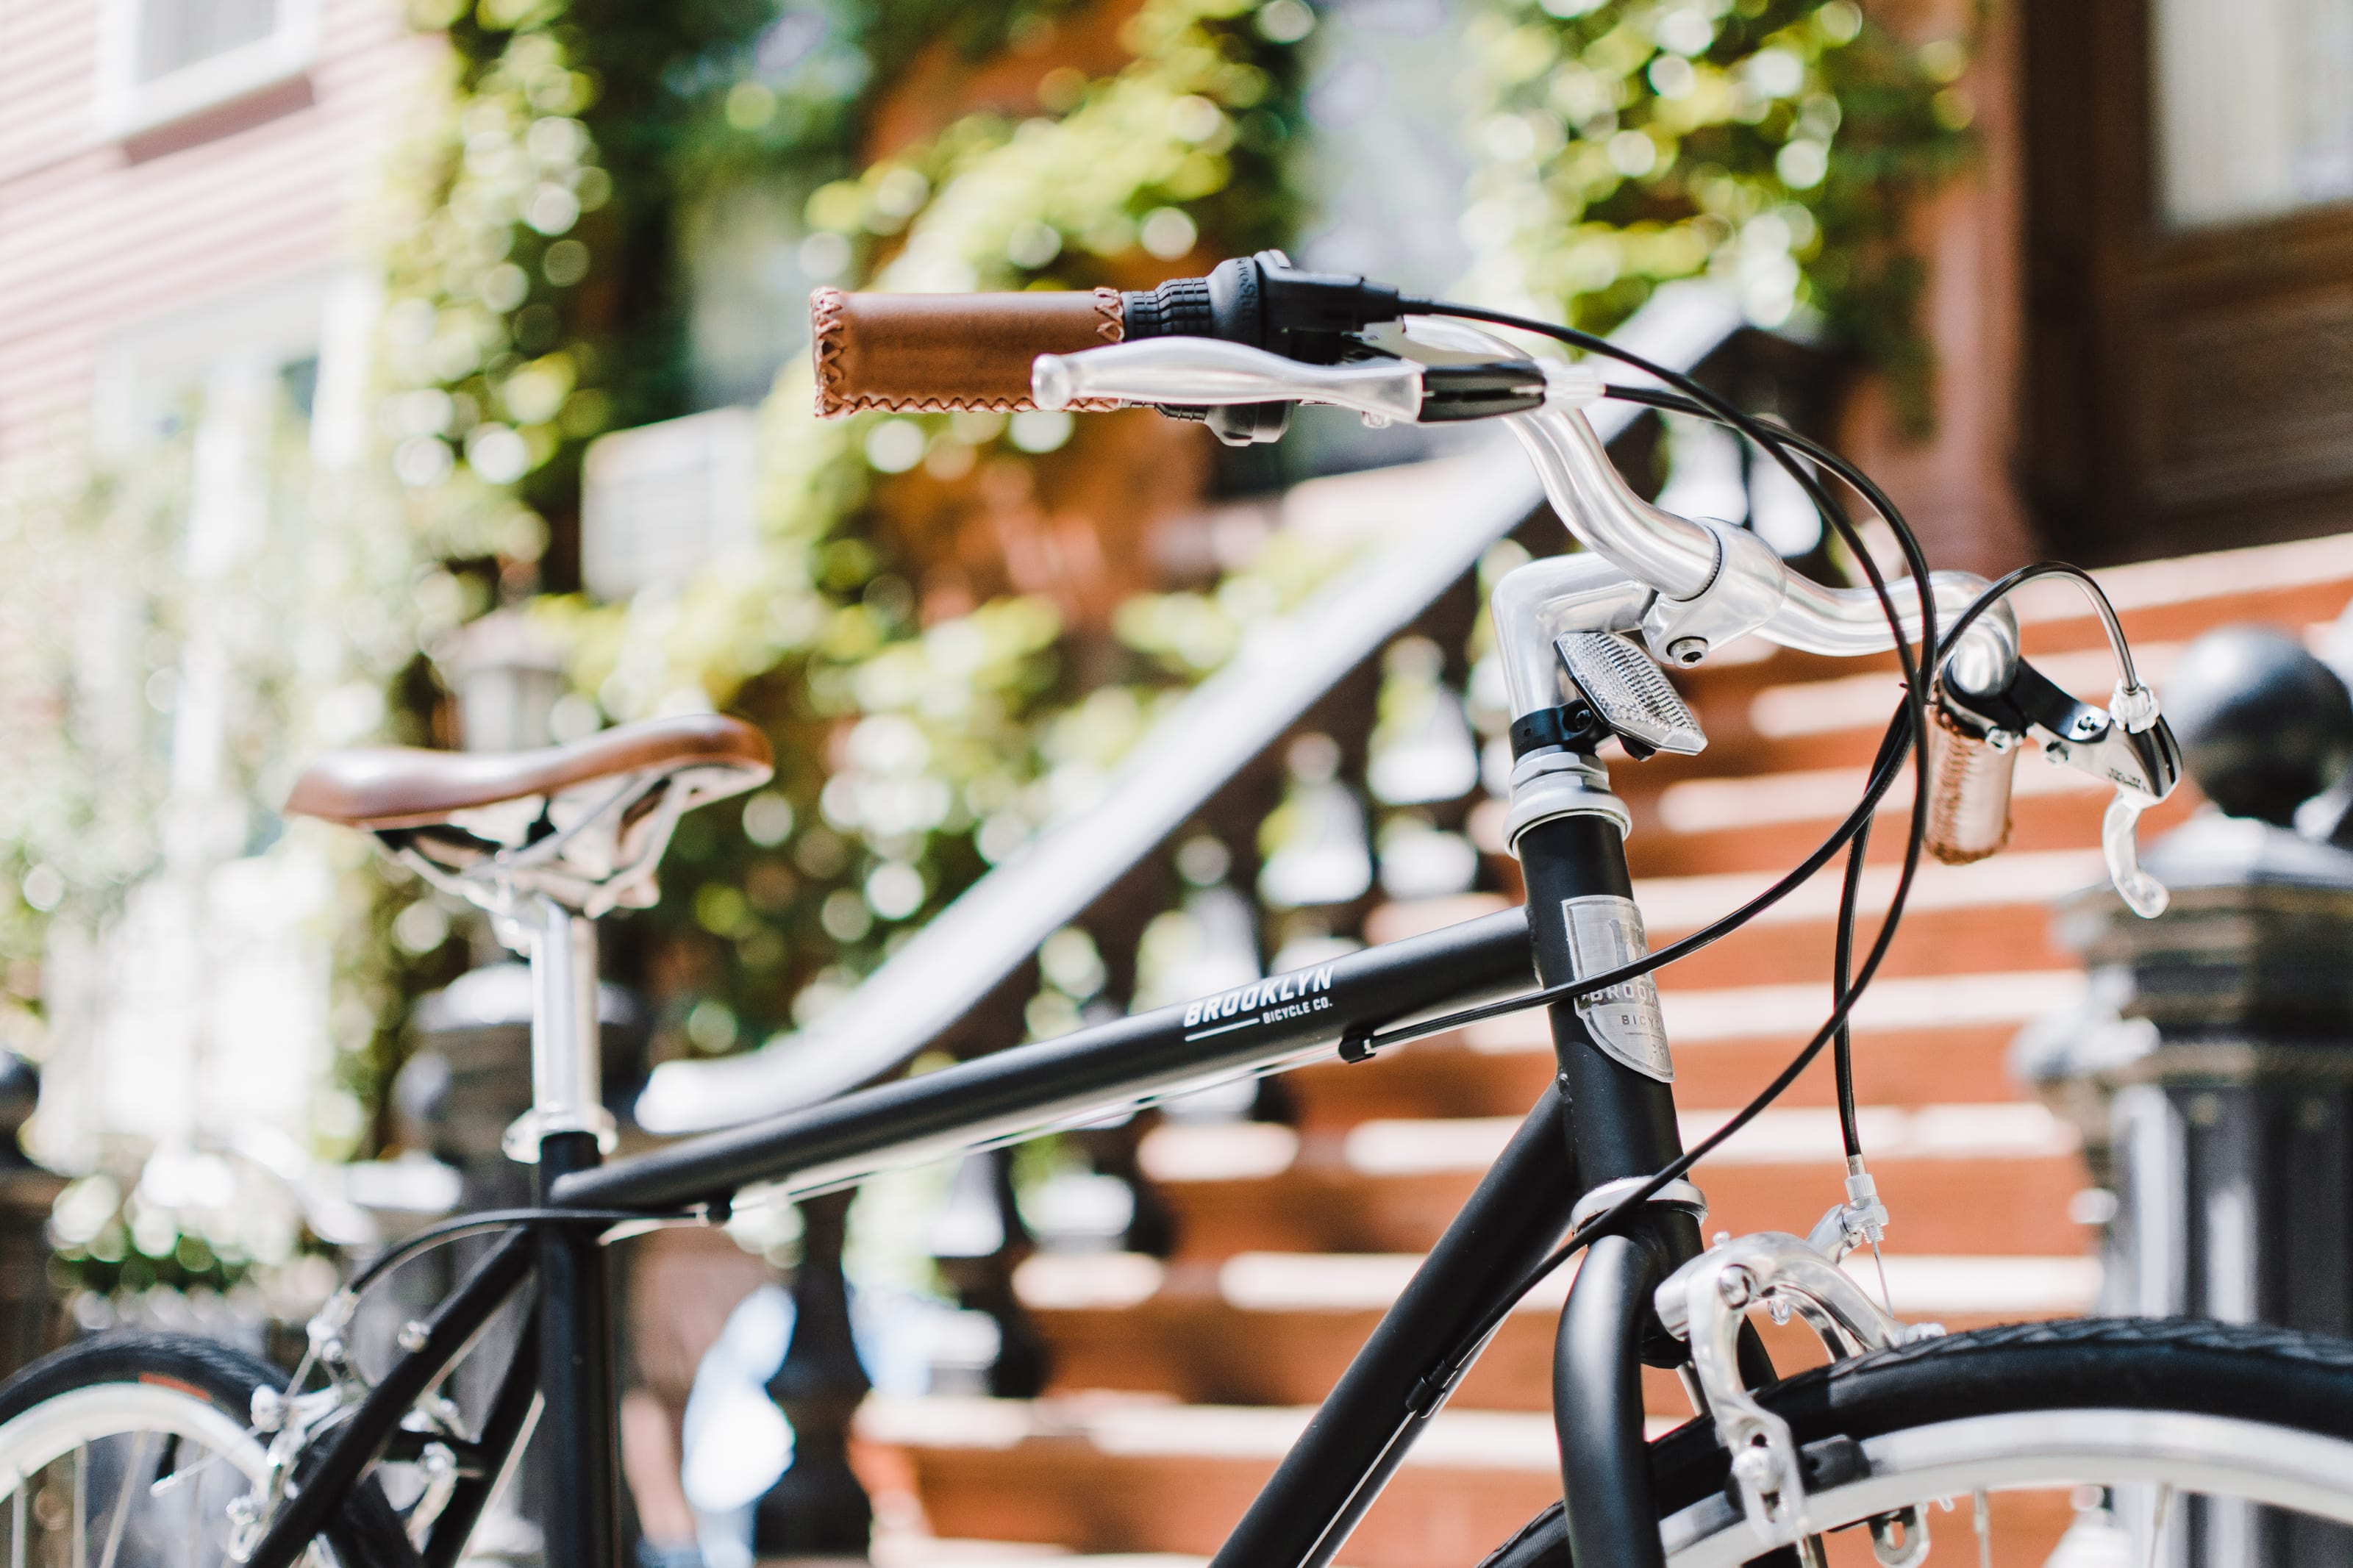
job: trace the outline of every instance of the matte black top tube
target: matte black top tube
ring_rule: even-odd
[[[654,1209],[724,1199],[744,1184],[776,1180],[797,1194],[852,1184],[879,1171],[1017,1138],[1232,1076],[1276,1069],[1313,1059],[1347,1033],[1526,989],[1535,979],[1525,912],[1514,908],[1200,999],[994,1054],[921,1077],[892,1081],[738,1129],[691,1138],[649,1153],[565,1176],[552,1188],[552,1201],[568,1206]]]

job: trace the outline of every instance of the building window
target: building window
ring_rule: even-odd
[[[103,129],[117,137],[151,130],[299,78],[311,63],[316,45],[317,0],[109,0],[98,102]]]
[[[2270,217],[2305,207],[2353,199],[2353,7],[2339,0],[2157,0],[2152,8],[2156,63],[2157,158],[2162,215],[2170,226],[2184,228]]]
[[[213,300],[119,330],[101,345],[96,368],[92,433],[97,448],[121,459],[187,426],[223,365],[232,360],[271,380],[284,409],[309,425],[313,454],[331,464],[354,458],[364,445],[366,358],[380,303],[373,279],[353,271],[332,268],[284,276],[259,288]]]

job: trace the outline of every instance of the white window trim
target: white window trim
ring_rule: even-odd
[[[315,458],[332,468],[348,464],[363,455],[366,434],[366,385],[375,321],[381,305],[379,286],[365,269],[335,266],[298,271],[118,329],[100,344],[95,369],[90,435],[97,450],[119,458],[137,453],[151,438],[152,420],[164,395],[204,387],[224,359],[243,355],[278,365],[314,354],[320,362],[310,426]]]
[[[319,36],[319,0],[276,0],[276,23],[269,35],[145,82],[137,81],[139,0],[105,0],[96,100],[100,133],[115,140],[158,129],[304,76],[317,58]]]

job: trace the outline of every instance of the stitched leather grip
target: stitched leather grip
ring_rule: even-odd
[[[1030,393],[1031,363],[1039,354],[1070,353],[1123,341],[1122,296],[1114,289],[955,295],[852,293],[825,287],[811,294],[818,414],[823,418],[877,409],[896,412],[1028,411],[1036,407]],[[1121,406],[1113,400],[1072,404],[1077,410],[1100,411]]]

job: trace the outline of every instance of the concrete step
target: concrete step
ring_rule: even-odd
[[[1026,1402],[946,1398],[870,1399],[859,1414],[860,1438],[896,1448],[911,1461],[932,1531],[941,1535],[1060,1542],[1085,1552],[1174,1552],[1206,1555],[1215,1551],[1313,1413],[1302,1406],[1249,1408],[1182,1405],[1164,1398],[1098,1395]],[[1556,1446],[1548,1415],[1448,1410],[1434,1418],[1341,1557],[1365,1568],[1409,1568],[1472,1563],[1560,1494]]]
[[[2012,853],[1961,868],[1924,861],[1907,900],[1905,925],[1882,973],[1888,975],[2063,967],[2073,961],[2049,942],[2047,909],[2055,900],[2105,879],[2105,862],[2095,847]],[[1841,891],[1841,868],[1835,863],[1750,921],[1743,930],[1663,971],[1662,983],[1687,988],[1746,984],[1817,970],[1828,983],[1832,927]],[[1638,876],[1633,889],[1654,949],[1725,915],[1774,883],[1797,854],[1770,868],[1683,876]],[[1366,923],[1369,940],[1386,942],[1509,907],[1500,895],[1474,895],[1380,908]],[[1860,933],[1867,942],[1889,904],[1899,871],[1893,864],[1868,868],[1859,900]]]
[[[1337,1134],[1301,1135],[1273,1123],[1163,1124],[1142,1141],[1139,1162],[1176,1215],[1180,1257],[1210,1259],[1249,1251],[1390,1252],[1425,1250],[1463,1203],[1519,1120],[1366,1121]],[[2072,1199],[2087,1184],[2072,1129],[2035,1103],[1863,1108],[1863,1143],[1906,1248],[1967,1254],[2075,1253],[2085,1244],[2084,1228],[2068,1217]],[[1827,1108],[1773,1108],[1694,1173],[1712,1202],[1709,1230],[1805,1229],[1840,1193],[1844,1172],[1833,1113]],[[1684,1112],[1686,1146],[1723,1121],[1725,1112]]]
[[[2086,983],[2079,971],[2054,968],[1956,975],[1897,976],[1876,982],[1853,1011],[1857,1083],[1862,1098],[1875,1104],[1917,1107],[1957,1099],[1982,1103],[2017,1095],[2004,1064],[2010,1040],[2025,1021],[2081,1002]],[[1547,1014],[1532,1008],[1485,1021],[1459,1033],[1413,1043],[1354,1066],[1334,1059],[1298,1070],[1289,1079],[1302,1129],[1317,1133],[1380,1116],[1504,1116],[1524,1113],[1554,1076]],[[1829,1015],[1828,983],[1781,984],[1697,990],[1676,989],[1671,976],[1661,1000],[1675,1056],[1678,1099],[1693,1104],[1742,1104],[1778,1075]],[[1788,1092],[1787,1104],[1829,1104],[1831,1079],[1826,1056]]]
[[[1247,1408],[1181,1405],[1148,1396],[1088,1395],[1023,1402],[944,1398],[869,1400],[858,1417],[860,1445],[887,1447],[914,1475],[930,1530],[940,1536],[1062,1543],[1081,1553],[1213,1553],[1313,1413],[1305,1406]],[[1361,1568],[1468,1568],[1560,1495],[1556,1445],[1548,1414],[1447,1409],[1436,1415],[1354,1535],[1339,1551],[1338,1563]],[[2073,1518],[2067,1491],[1995,1493],[1992,1562],[2000,1568],[2040,1568]],[[1830,1541],[1833,1568],[1860,1568],[1871,1561],[1868,1540],[1852,1531]],[[1968,1547],[1967,1515],[1938,1517],[1944,1531]]]
[[[1025,1262],[1015,1289],[1052,1346],[1051,1377],[1058,1392],[1100,1389],[1166,1392],[1191,1404],[1312,1405],[1328,1391],[1422,1259],[1417,1255],[1247,1253],[1219,1261],[1186,1260],[1171,1264],[1130,1254],[1039,1255]],[[2084,1312],[2096,1295],[2099,1267],[2090,1257],[1945,1257],[1894,1253],[1885,1258],[1887,1290],[1897,1316],[1957,1329]],[[1532,1293],[1511,1316],[1451,1400],[1451,1408],[1547,1410],[1554,1324],[1575,1268],[1573,1263]],[[1661,1370],[1646,1380],[1646,1402],[1653,1415],[1680,1418],[1689,1408],[1674,1375]],[[1820,1359],[1799,1335],[1776,1349],[1785,1372]],[[1850,1260],[1847,1270],[1876,1299],[1881,1293],[1878,1271],[1865,1254]]]
[[[1543,1013],[1479,1026],[1469,1034],[1485,1048],[1475,1048],[1461,1035],[1412,1043],[1362,1064],[1344,1064],[1335,1058],[1298,1070],[1285,1079],[1300,1130],[1310,1134],[1339,1131],[1360,1121],[1390,1118],[1517,1116],[1550,1089],[1555,1070]],[[1855,1036],[1856,1074],[1862,1094],[1874,1103],[1915,1108],[1947,1100],[1992,1101],[2017,1092],[2006,1063],[2016,1024],[1999,1022],[1942,1028],[1866,1028]],[[1795,1034],[1677,1045],[1678,1095],[1704,1103],[1740,1102],[1769,1082],[1804,1041]],[[1828,1106],[1833,1100],[1832,1081],[1827,1055],[1776,1103],[1791,1106]]]
[[[1782,873],[1813,851],[1860,797],[1866,770],[1858,765],[1736,780],[1687,781],[1635,807],[1636,828],[1628,844],[1629,861],[1638,878],[1753,870]],[[2096,847],[2108,793],[2105,785],[2028,754],[2019,762],[2012,803],[2010,837],[1997,862],[2021,853],[2063,852]],[[1909,824],[1909,782],[1875,816],[1868,862],[1891,865],[1900,861]],[[2194,785],[2188,783],[2143,819],[2144,842],[2181,824],[2203,803]],[[1493,836],[1482,816],[1473,825],[1476,843]],[[1685,825],[1680,832],[1665,821],[1670,812]],[[1753,802],[1754,815],[1741,814]]]
[[[1913,887],[1904,930],[1857,1015],[1858,1076],[1868,1099],[1900,1105],[2001,1098],[2015,1093],[2000,1064],[2015,1026],[2080,996],[2083,981],[2050,940],[2047,904],[2105,874],[2097,850],[2010,854],[1968,867],[1924,866]],[[1827,874],[1800,888],[1734,935],[1662,971],[1662,997],[1678,1062],[1680,1096],[1696,1103],[1739,1103],[1772,1077],[1827,1015],[1830,942],[1840,884]],[[1550,1045],[1545,1013],[1532,1008],[1349,1067],[1335,1060],[1300,1070],[1289,1080],[1303,1127],[1324,1128],[1379,1115],[1499,1116],[1525,1110],[1550,1079]],[[1657,947],[1739,906],[1775,879],[1766,871],[1638,879],[1635,891]],[[1474,895],[1378,908],[1366,925],[1373,941],[1390,942],[1506,907],[1499,895]],[[1859,902],[1865,941],[1888,907],[1896,868],[1869,868]],[[1829,1094],[1827,1070],[1792,1092],[1819,1102]]]

